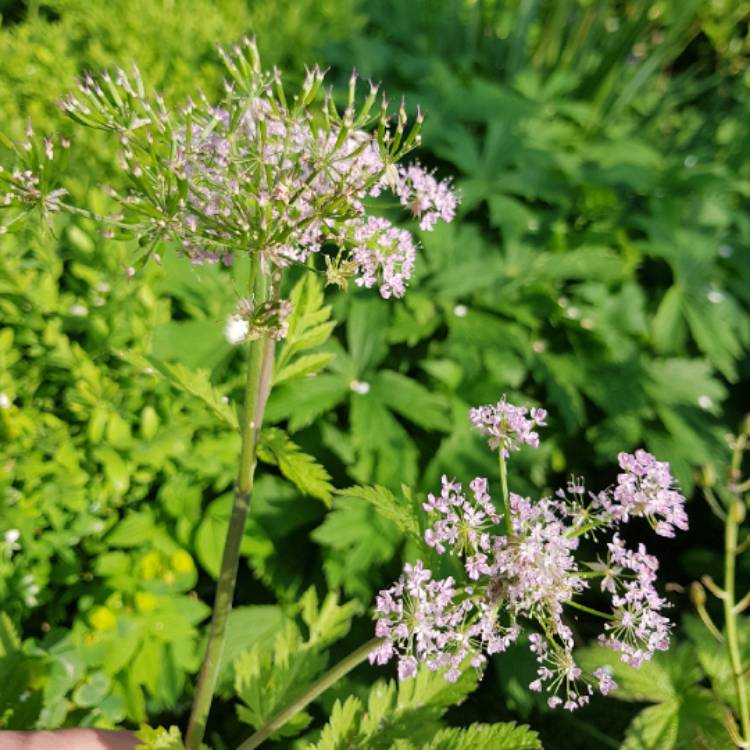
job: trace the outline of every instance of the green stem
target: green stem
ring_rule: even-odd
[[[739,711],[742,733],[742,739],[745,744],[750,740],[750,714],[746,684],[743,672],[737,632],[737,614],[735,610],[735,567],[737,552],[738,525],[744,513],[744,507],[737,501],[727,514],[725,526],[725,549],[724,596],[722,600],[724,610],[727,648],[730,662]]]
[[[502,453],[502,448],[498,451],[499,471],[504,511],[504,517],[506,533],[509,538],[513,535],[512,519],[509,496],[507,477],[507,469],[506,460]]]
[[[237,750],[252,750],[260,745],[287,722],[345,675],[365,660],[381,641],[381,638],[373,638],[339,662],[315,682],[298,698],[276,714],[260,729],[238,746]]]
[[[600,611],[595,609],[579,603],[573,600],[567,602],[568,607],[569,606],[579,610],[611,621],[615,619],[614,615]]]
[[[241,427],[241,447],[238,476],[217,586],[207,647],[195,693],[185,741],[186,750],[199,750],[203,739],[223,653],[228,619],[232,607],[240,555],[240,548],[249,511],[254,482],[257,449],[266,401],[270,390],[274,348],[274,340],[264,337],[251,342]],[[257,300],[263,301],[266,296],[265,279],[259,272],[255,284]]]

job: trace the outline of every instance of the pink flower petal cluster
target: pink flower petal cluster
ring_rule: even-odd
[[[406,167],[401,167],[398,172],[399,178],[395,191],[399,198],[402,205],[408,208],[415,216],[420,218],[420,228],[425,231],[431,231],[439,219],[448,223],[453,220],[458,203],[457,196],[452,190],[448,181],[437,181],[433,174],[425,170],[420,165],[416,164]]]
[[[601,505],[619,521],[626,522],[630,516],[647,518],[654,528],[656,534],[667,537],[674,537],[675,529],[688,530],[688,519],[684,507],[685,497],[675,489],[669,463],[659,461],[651,454],[641,449],[632,454],[622,452],[618,456],[618,461],[623,472],[618,475],[617,484],[611,494],[604,494],[601,498]]]
[[[671,623],[661,612],[669,603],[657,593],[655,586],[659,560],[647,553],[643,544],[639,544],[637,551],[627,549],[617,533],[608,544],[609,557],[607,566],[609,574],[602,582],[602,587],[612,592],[612,607],[614,619],[604,624],[604,633],[598,638],[602,644],[620,653],[623,662],[638,667],[656,651],[663,651],[668,649]]]
[[[616,531],[606,547],[605,560],[588,563],[578,559],[580,538],[600,530],[616,528],[633,516],[658,517],[680,529],[686,526],[682,497],[675,492],[669,468],[641,450],[634,455],[620,454],[621,473],[616,490],[588,496],[581,479],[571,480],[566,490],[535,502],[510,492],[510,527],[490,498],[487,478],[477,477],[470,483],[470,496],[457,481],[442,477],[440,495],[429,494],[423,506],[433,519],[423,538],[436,553],[460,557],[464,567],[465,584],[450,577],[440,582],[420,562],[405,567],[405,575],[378,596],[376,634],[384,639],[369,659],[382,664],[397,656],[400,677],[412,676],[421,663],[433,670],[446,668],[446,677],[454,681],[467,664],[481,670],[488,655],[502,652],[522,635],[522,623],[530,624],[529,647],[537,661],[537,673],[529,688],[547,694],[548,705],[572,710],[587,704],[596,689],[605,695],[617,686],[604,666],[587,675],[575,662],[573,633],[566,623],[565,611],[590,589],[590,581],[600,579],[600,590],[610,595],[611,605],[599,641],[619,653],[622,661],[636,667],[668,646],[672,624],[662,611],[670,605],[656,590],[658,561],[641,545],[629,550]],[[543,422],[545,414],[515,407],[502,400],[497,406],[471,410],[471,420],[487,429],[493,449],[512,451],[521,443],[536,444],[532,427]]]
[[[547,414],[544,409],[534,408],[530,410],[507,403],[504,396],[496,405],[486,405],[470,409],[469,415],[471,422],[485,435],[490,438],[489,444],[492,449],[499,449],[504,458],[508,458],[511,452],[518,450],[521,445],[525,444],[535,448],[539,446],[539,435],[534,429],[538,426],[544,426]]]

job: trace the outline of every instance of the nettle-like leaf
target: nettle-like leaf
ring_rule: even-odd
[[[294,622],[289,621],[276,636],[272,648],[258,644],[241,654],[234,662],[235,678],[235,690],[242,703],[236,707],[239,719],[257,729],[264,725],[275,713],[299,696],[324,669],[329,658],[325,647],[347,634],[353,617],[360,609],[356,603],[338,604],[337,596],[331,592],[320,605],[314,589],[310,589],[302,598],[300,603],[301,615],[307,629],[307,637]],[[293,736],[305,728],[311,720],[310,713],[303,711],[297,714],[276,733],[274,737]]]
[[[592,648],[579,652],[579,664],[589,671],[604,665],[610,669],[619,688],[610,695],[621,700],[654,703],[635,716],[626,731],[622,750],[680,750],[684,748],[705,748],[709,750],[729,750],[735,746],[730,737],[728,727],[732,713],[713,693],[699,684],[705,677],[695,651],[689,644],[683,644],[665,653],[660,653],[637,669],[623,664],[615,654],[601,648]]]
[[[513,724],[473,725],[463,730],[447,729],[441,725],[441,718],[450,706],[461,702],[476,686],[476,673],[472,670],[465,671],[456,683],[450,683],[440,674],[422,667],[414,679],[397,682],[380,680],[373,685],[366,700],[353,696],[334,704],[329,720],[317,741],[306,746],[306,750],[445,750],[456,748],[460,750],[532,750],[541,747],[536,735],[524,727],[518,727]]]
[[[314,273],[306,273],[289,294],[293,309],[288,321],[288,333],[277,355],[274,374],[274,384],[276,385],[301,378],[314,376],[328,365],[335,355],[329,351],[306,353],[323,345],[329,338],[336,324],[330,320],[331,308],[325,304],[322,284]]]
[[[258,458],[267,463],[278,466],[282,474],[294,484],[303,493],[317,498],[323,501],[326,505],[330,506],[333,489],[330,475],[324,467],[292,441],[283,430],[276,428],[269,428],[262,431],[260,442],[258,446]]]

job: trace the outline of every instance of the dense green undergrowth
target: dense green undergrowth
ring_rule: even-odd
[[[243,545],[243,567],[220,684],[223,697],[231,696],[234,658],[283,636],[311,651],[311,674],[370,635],[371,599],[412,553],[397,512],[356,490],[335,494],[333,489],[379,483],[406,508],[437,486],[443,473],[462,478],[495,472],[464,417],[468,406],[498,399],[546,406],[552,416],[540,451],[519,458],[528,493],[554,489],[570,474],[610,475],[617,452],[643,446],[670,463],[686,494],[693,493],[699,466],[726,464],[725,432],[735,429],[747,407],[750,280],[749,72],[746,3],[412,2],[84,2],[60,1],[0,6],[0,112],[3,132],[19,138],[29,116],[39,131],[71,131],[55,104],[83,71],[137,61],[147,80],[175,102],[197,87],[215,92],[222,74],[214,46],[254,32],[268,62],[282,63],[298,78],[307,62],[331,63],[344,80],[353,66],[427,112],[420,159],[453,175],[462,197],[460,221],[420,236],[423,243],[409,295],[393,304],[361,291],[331,294],[311,277],[297,285],[298,340],[313,350],[315,378],[282,368],[269,407],[258,487]],[[239,440],[227,425],[241,390],[241,356],[221,334],[242,269],[194,268],[164,247],[161,260],[126,278],[136,247],[106,239],[92,222],[64,217],[48,229],[32,226],[0,237],[0,669],[0,726],[17,728],[185,722],[197,670],[230,507]],[[722,670],[693,618],[685,590],[693,579],[721,569],[722,531],[694,492],[689,534],[659,549],[670,582],[681,645],[638,678],[621,674],[623,704],[599,700],[575,718],[552,713],[525,689],[532,666],[520,652],[497,660],[479,689],[465,681],[420,715],[420,696],[372,684],[378,675],[364,667],[314,706],[307,740],[313,743],[336,698],[388,694],[397,720],[425,730],[402,747],[423,747],[448,706],[472,695],[446,715],[449,725],[516,718],[540,730],[545,746],[655,748],[689,747],[698,735],[712,748],[729,747]],[[99,137],[76,131],[66,183],[79,204],[98,211],[107,201],[100,183],[114,180],[114,152]],[[216,748],[232,747],[247,733],[228,704],[217,705],[208,736]],[[362,747],[397,747],[399,723],[378,739],[361,736]],[[535,747],[534,740],[522,735],[488,739],[486,747]],[[358,723],[359,707],[347,701],[333,711],[339,723]],[[448,734],[428,747],[476,747]],[[591,630],[582,617],[576,633],[584,641]],[[312,456],[328,470],[311,470]]]

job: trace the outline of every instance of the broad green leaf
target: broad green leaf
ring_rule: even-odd
[[[272,390],[266,409],[264,419],[271,424],[287,419],[290,432],[294,432],[307,426],[321,415],[331,410],[344,400],[350,392],[349,384],[338,375],[323,374],[294,383],[285,383]]]
[[[357,368],[358,374],[363,374],[369,369],[379,364],[387,353],[386,335],[389,311],[383,300],[369,298],[352,300],[347,321],[347,344],[348,351]]]
[[[378,373],[376,383],[378,396],[382,399],[385,404],[400,415],[417,425],[429,430],[450,431],[450,415],[449,404],[444,398],[433,393],[415,380],[390,370],[383,370]]]
[[[318,463],[313,457],[303,451],[281,430],[277,428],[267,428],[261,432],[261,438],[258,448],[258,456],[262,461],[278,466],[283,475],[292,482],[304,493],[322,500],[326,505],[330,505],[333,488],[330,476],[324,467]]]
[[[329,587],[342,589],[348,594],[357,597],[369,605],[378,583],[382,581],[380,571],[385,563],[392,559],[400,543],[400,536],[390,521],[385,520],[373,507],[362,500],[351,498],[344,499],[336,498],[332,510],[328,512],[322,524],[311,533],[311,538],[324,548],[324,568]]]
[[[672,358],[655,360],[646,365],[648,378],[645,382],[646,391],[656,403],[699,406],[699,400],[707,398],[713,403],[720,403],[726,397],[726,388],[714,377],[710,366],[706,361],[698,359]]]

